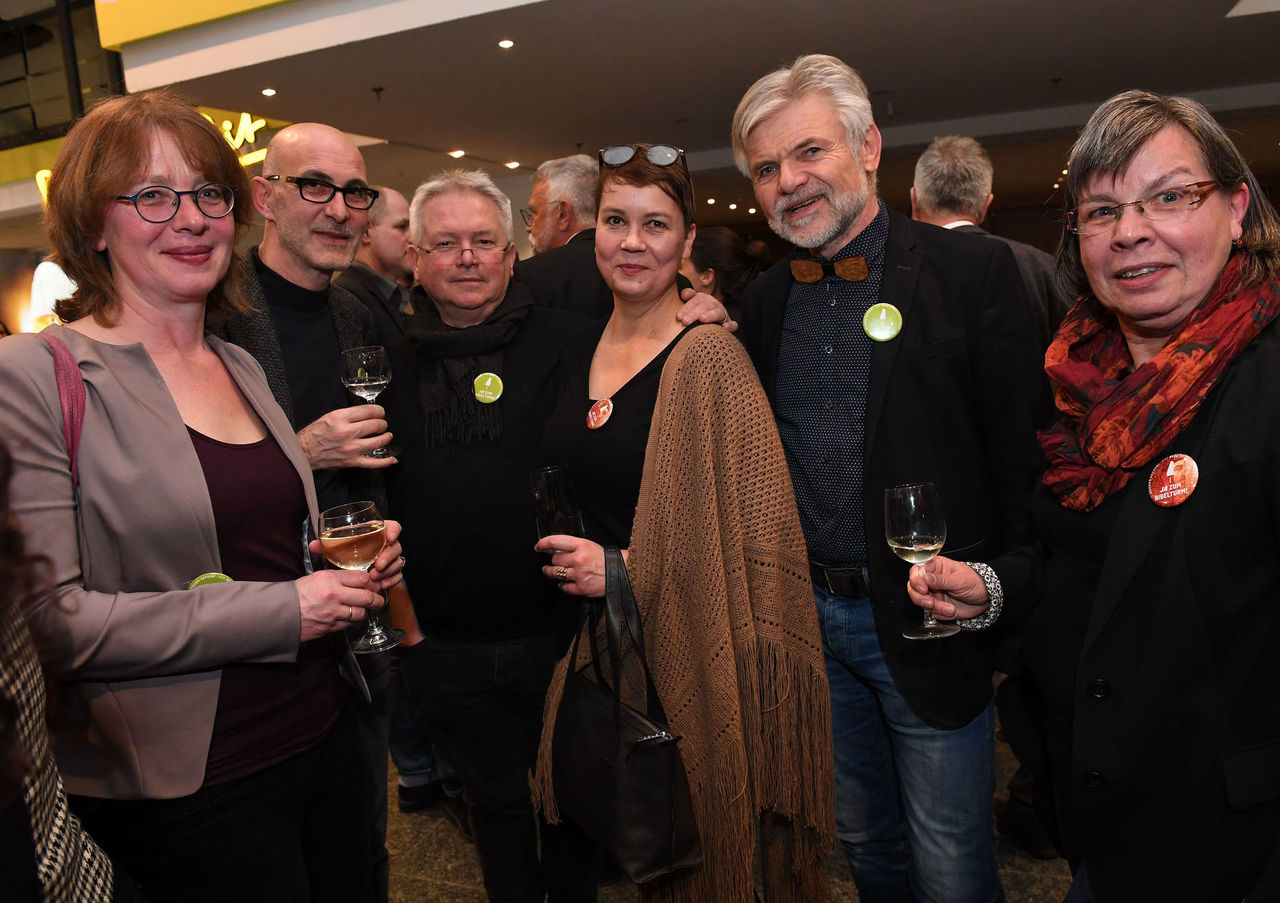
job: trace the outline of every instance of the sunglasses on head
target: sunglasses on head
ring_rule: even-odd
[[[684,150],[673,146],[662,144],[655,144],[649,146],[644,152],[648,161],[658,166],[669,166],[684,158]],[[633,159],[635,155],[641,148],[637,145],[614,145],[599,150],[599,159],[602,164],[613,166],[621,166]]]

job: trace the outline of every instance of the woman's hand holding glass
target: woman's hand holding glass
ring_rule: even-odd
[[[605,594],[604,551],[602,546],[590,540],[566,534],[553,534],[540,539],[535,546],[535,551],[552,554],[551,565],[541,567],[543,574],[548,578],[559,581],[563,592],[568,594],[602,599]],[[627,553],[624,549],[624,561]]]
[[[364,619],[368,611],[379,611],[386,605],[382,593],[402,582],[402,549],[398,539],[402,527],[397,521],[385,520],[386,544],[368,572],[355,570],[321,570],[294,581],[298,590],[301,613],[301,639],[305,642],[345,628],[354,622]],[[320,540],[312,540],[308,547],[313,556],[323,556]]]
[[[989,600],[985,584],[978,573],[963,563],[939,556],[910,569],[907,586],[908,594],[912,603],[945,620],[957,618],[966,619],[981,616],[987,609]]]

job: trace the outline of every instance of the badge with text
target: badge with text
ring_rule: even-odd
[[[501,397],[504,388],[502,378],[491,372],[483,372],[476,377],[473,383],[475,397],[480,403],[489,404],[495,402]]]
[[[225,574],[217,572],[207,572],[192,579],[187,586],[188,590],[194,589],[198,587],[218,583],[229,582],[233,582],[232,578]]]
[[[604,398],[595,402],[588,411],[587,416],[587,424],[588,428],[593,430],[598,429],[604,425],[609,419],[613,412],[614,406],[611,398]]]
[[[1198,464],[1188,455],[1179,453],[1168,456],[1156,464],[1149,479],[1149,494],[1152,501],[1163,507],[1170,507],[1180,505],[1195,491],[1198,481]]]
[[[902,316],[899,310],[892,304],[885,302],[880,302],[870,307],[864,316],[863,321],[864,332],[872,339],[878,342],[886,342],[896,337],[902,326]]]

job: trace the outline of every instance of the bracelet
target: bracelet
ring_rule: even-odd
[[[989,602],[987,610],[981,616],[965,619],[956,618],[955,622],[961,629],[977,631],[985,629],[993,625],[999,617],[1002,609],[1003,601],[1003,591],[999,579],[992,568],[987,564],[979,562],[961,562],[975,571],[982,579],[988,595]]]

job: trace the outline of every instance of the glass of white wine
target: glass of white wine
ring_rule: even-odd
[[[373,404],[390,383],[392,372],[387,354],[383,346],[362,346],[343,351],[343,383],[348,390],[368,404]],[[377,458],[395,457],[397,450],[389,445],[368,451],[365,456]]]
[[[385,524],[372,501],[361,501],[338,506],[325,510],[320,516],[320,541],[324,557],[332,564],[342,569],[369,571],[386,544]],[[351,646],[354,652],[364,654],[384,652],[397,646],[404,638],[404,631],[396,628],[385,628],[377,614],[367,609],[365,634]]]
[[[940,552],[946,540],[946,525],[936,488],[932,482],[920,482],[890,487],[885,490],[885,535],[889,546],[897,556],[911,564],[922,564],[930,560]],[[921,625],[904,628],[903,636],[909,639],[930,639],[949,636],[959,632],[959,626],[952,622],[944,623],[936,622],[930,610],[923,610],[923,617]]]

